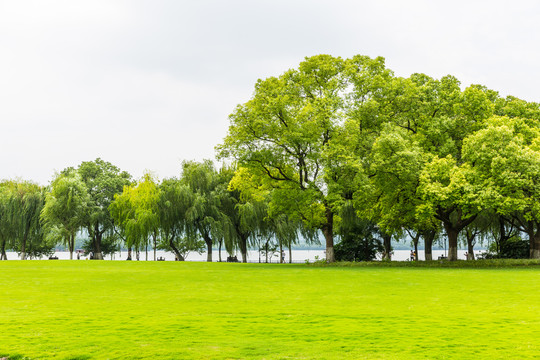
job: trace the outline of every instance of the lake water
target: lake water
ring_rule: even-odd
[[[304,263],[307,259],[311,262],[316,260],[325,258],[325,250],[292,250],[292,263]],[[405,261],[409,260],[410,254],[410,250],[394,250],[392,260],[401,261]],[[206,261],[206,253],[199,254],[197,253],[189,253],[185,261]],[[166,261],[174,261],[174,253],[158,250],[155,256],[165,258]],[[125,260],[128,253],[123,251],[106,257],[106,260]],[[253,250],[248,252],[248,261],[254,263],[259,262],[259,253]],[[441,256],[446,256],[448,251],[442,250],[432,250],[432,256],[434,260]],[[53,255],[62,260],[69,259],[69,252],[57,252]],[[16,252],[7,252],[8,260],[17,260],[19,258]],[[274,263],[279,263],[279,258],[277,254],[273,256],[269,256],[269,262]],[[465,260],[465,256],[466,250],[458,250],[458,259]],[[213,260],[218,262],[218,250],[213,251]],[[419,250],[419,260],[425,259],[423,250]],[[146,257],[146,253],[140,252],[140,260],[145,261]],[[148,251],[148,260],[153,260],[153,251]],[[225,251],[222,251],[222,260],[225,261],[228,255]],[[285,252],[285,262],[289,262],[289,254],[287,250]],[[265,258],[261,253],[261,262],[265,262]],[[484,250],[475,250],[476,255]],[[237,257],[241,261],[241,256],[238,252]],[[135,253],[133,252],[132,256],[135,260]],[[81,256],[81,259],[87,259],[87,257]],[[378,260],[381,260],[379,255]],[[76,260],[76,253],[74,257]]]

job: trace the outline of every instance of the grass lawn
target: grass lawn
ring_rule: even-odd
[[[479,269],[334,267],[311,267],[303,265],[277,265],[175,262],[65,261],[0,261],[0,355],[16,359],[147,359],[502,359],[531,359],[540,357],[540,268]]]

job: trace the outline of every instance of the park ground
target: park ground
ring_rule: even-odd
[[[540,267],[463,269],[457,268],[326,267],[303,265],[152,262],[45,261],[7,261],[0,264],[0,356],[14,359],[375,359],[531,359],[540,357]]]

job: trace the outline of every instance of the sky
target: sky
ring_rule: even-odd
[[[456,76],[464,85],[481,84],[498,91],[502,96],[513,95],[528,101],[540,101],[540,1],[451,1],[239,0],[128,0],[63,0],[0,0],[0,179],[20,178],[47,185],[58,171],[99,157],[138,177],[149,170],[160,178],[179,176],[182,160],[215,159],[215,147],[226,135],[229,123],[228,117],[237,105],[250,100],[257,79],[277,76],[299,64],[306,56],[325,54],[347,58],[357,54],[385,57],[387,66],[399,77],[419,72],[438,78],[448,74]]]

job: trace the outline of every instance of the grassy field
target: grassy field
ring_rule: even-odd
[[[15,359],[147,359],[463,359],[531,359],[540,357],[540,268],[475,269],[310,267],[303,265],[272,265],[211,263],[79,261],[0,261],[0,355]]]

